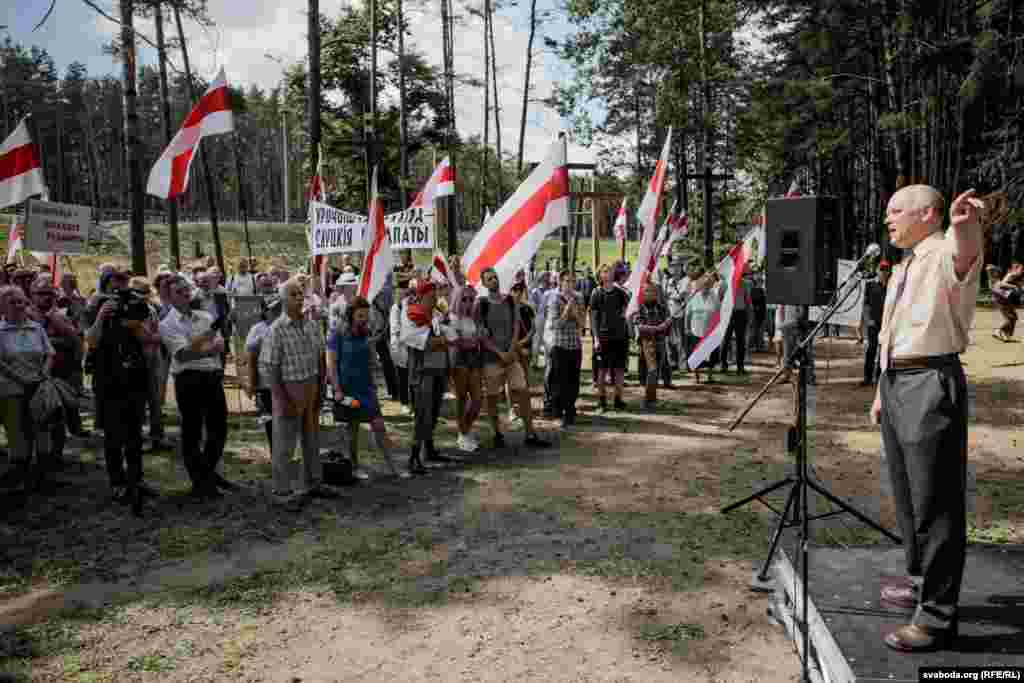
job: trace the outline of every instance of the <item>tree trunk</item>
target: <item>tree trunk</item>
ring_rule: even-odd
[[[377,0],[369,0],[370,28],[370,56],[371,60],[369,81],[370,87],[370,119],[368,141],[368,172],[372,174],[374,168],[378,163],[377,135]],[[315,126],[317,131],[317,142],[319,142],[319,133],[320,129],[319,112],[320,79],[319,68],[319,32],[317,24],[316,37],[315,55],[316,73],[314,78],[313,67],[314,63],[313,24],[310,23],[310,84],[312,89],[315,77],[317,108],[315,125],[313,122],[313,113],[310,109],[310,131]],[[311,13],[320,0],[309,0]]]
[[[408,136],[406,112],[405,45],[404,40],[405,28],[403,4],[403,0],[397,0],[398,32],[399,87],[399,124],[400,146],[400,183],[402,195],[402,209],[409,204],[410,189],[407,184],[409,175],[407,141]]]
[[[706,172],[711,167],[712,159],[712,145],[710,125],[711,107],[710,77],[706,45],[707,39],[706,17],[707,13],[707,0],[701,0],[699,16],[700,64],[702,91],[702,120],[703,144],[702,163],[699,172]],[[713,238],[710,233],[713,227],[711,217],[706,215],[704,219],[705,231],[705,268],[710,269],[714,267]],[[710,213],[712,208],[711,197],[705,196],[704,211]],[[708,180],[704,182],[704,192],[707,196],[711,191],[711,184]]]
[[[494,35],[494,9],[491,1],[487,0],[489,19],[489,34],[491,49],[491,61],[492,87],[494,99],[493,107],[494,115],[496,148],[497,186],[496,209],[504,202],[503,171],[503,162],[499,94],[497,75],[496,45]]]
[[[482,145],[480,185],[479,193],[481,198],[481,204],[485,206],[489,203],[487,195],[489,184],[489,163],[488,159],[489,147],[490,99],[490,80],[491,58],[489,31],[489,0],[484,0],[483,11],[483,17],[484,27],[483,31],[484,43],[484,75],[483,79],[484,95],[484,124]]]
[[[527,48],[521,116],[519,142],[517,158],[517,173],[521,180],[523,173],[523,160],[525,137],[525,132],[527,116],[532,64],[532,53],[536,30],[536,10],[537,0],[531,0],[530,11],[530,27]]]
[[[161,1],[157,0],[154,6],[156,38],[157,42],[161,108],[165,143],[169,144],[173,135],[173,130],[171,121],[170,100],[167,76],[163,10]],[[176,272],[181,270],[180,240],[179,231],[177,198],[167,199],[170,259]]]
[[[135,274],[145,276],[147,272],[145,247],[144,200],[138,130],[136,78],[135,41],[133,24],[134,4],[133,0],[121,0],[120,6],[122,29],[121,33],[123,76],[124,127],[126,162],[131,210],[130,227],[130,243],[132,270]]]
[[[202,140],[196,146],[196,152],[199,157],[200,166],[204,180],[216,260],[221,271],[226,274],[223,252],[219,233],[218,214],[215,198],[213,181],[209,165],[206,160],[206,156],[201,154]],[[192,75],[179,7],[177,3],[172,3],[172,7],[179,39],[185,75],[193,105],[198,102],[199,98]]]

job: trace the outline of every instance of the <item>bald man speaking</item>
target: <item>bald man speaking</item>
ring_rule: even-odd
[[[872,423],[880,424],[906,556],[907,580],[882,588],[881,597],[883,604],[915,610],[910,623],[885,637],[886,645],[903,653],[947,648],[957,633],[958,603],[966,552],[967,387],[959,356],[967,347],[979,286],[983,234],[978,215],[984,206],[971,189],[956,198],[950,208],[950,227],[944,234],[942,227],[945,204],[940,192],[927,185],[912,185],[897,191],[888,202],[886,221],[892,244],[904,250],[904,257],[894,271],[888,288],[879,338],[882,376],[871,410]]]

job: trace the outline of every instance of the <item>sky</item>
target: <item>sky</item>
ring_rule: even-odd
[[[208,29],[186,22],[193,71],[209,81],[223,64],[230,84],[247,88],[252,83],[268,91],[281,82],[282,66],[267,55],[287,63],[306,59],[306,0],[209,0],[209,13],[216,25]],[[103,47],[120,29],[79,0],[58,0],[56,10],[43,27],[32,30],[44,15],[50,0],[13,0],[14,7],[0,12],[0,40],[9,35],[18,43],[43,47],[52,55],[61,74],[72,61],[84,62],[91,77],[120,73],[120,65],[103,53]],[[508,153],[518,146],[526,44],[528,40],[527,3],[521,1],[519,7],[509,7],[495,17],[503,149]],[[557,39],[567,34],[570,28],[564,19],[545,21],[535,40],[533,99],[549,97],[556,83],[571,76],[571,68],[551,53],[541,51],[543,34]],[[407,42],[425,55],[429,63],[442,65],[442,39],[438,3],[406,3],[411,36]],[[560,131],[569,129],[555,110],[538,103],[530,103],[524,158],[528,161],[540,161]],[[456,29],[455,71],[477,75],[483,71],[483,45],[480,19],[467,17],[472,23]],[[456,122],[462,136],[483,135],[483,90],[464,86],[456,90]],[[349,0],[320,0],[320,13],[335,18]],[[594,161],[592,152],[569,142],[569,161],[588,163]],[[155,63],[155,50],[140,41],[137,50],[139,63]],[[116,0],[93,0],[112,16],[118,16]],[[136,28],[151,38],[156,37],[151,22],[138,21]],[[539,8],[552,0],[540,0]],[[379,59],[386,60],[388,55],[382,52]],[[171,57],[181,67],[177,55]]]

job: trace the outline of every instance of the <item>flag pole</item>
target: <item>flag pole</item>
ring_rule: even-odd
[[[232,150],[234,154],[235,167],[239,194],[239,206],[242,220],[248,258],[253,259],[250,235],[248,225],[248,210],[243,171],[239,151],[239,142],[237,130],[232,133],[233,141]]]
[[[628,232],[629,212],[627,212],[627,224],[624,229],[623,239],[620,246],[620,261],[625,263],[626,249],[626,243],[628,239]]]

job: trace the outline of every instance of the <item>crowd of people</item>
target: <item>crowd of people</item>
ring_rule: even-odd
[[[0,294],[0,411],[8,437],[11,467],[0,482],[0,487],[51,491],[67,434],[87,437],[78,405],[86,395],[84,377],[90,375],[95,411],[94,429],[103,433],[103,452],[113,499],[139,508],[146,497],[159,494],[143,480],[144,429],[152,451],[171,449],[165,435],[163,413],[170,377],[181,422],[180,451],[196,500],[209,500],[236,486],[219,473],[228,430],[224,378],[233,330],[235,296],[257,296],[261,313],[236,352],[246,358],[243,384],[258,410],[273,463],[272,498],[285,504],[303,495],[331,495],[322,478],[320,424],[324,399],[345,407],[340,416],[370,425],[372,443],[396,477],[426,473],[425,463],[450,461],[436,446],[434,437],[446,393],[454,398],[458,452],[473,453],[481,447],[476,424],[486,416],[495,449],[505,445],[501,403],[509,404],[508,422],[522,423],[527,448],[550,445],[536,431],[529,379],[532,368],[543,367],[543,415],[570,429],[577,421],[585,337],[592,338],[592,366],[598,413],[629,410],[622,392],[631,351],[636,350],[644,411],[656,411],[659,384],[671,389],[676,372],[690,372],[686,361],[717,315],[725,289],[716,272],[674,262],[646,283],[635,312],[629,315],[628,264],[622,261],[582,273],[520,270],[507,288],[493,269],[482,272],[481,293],[466,284],[457,257],[451,257],[447,278],[418,268],[406,249],[385,288],[370,301],[358,297],[359,267],[347,253],[326,279],[328,291],[319,291],[313,279],[278,266],[260,272],[255,262],[243,258],[229,277],[208,260],[177,273],[163,266],[151,281],[106,264],[100,268],[95,293],[86,299],[72,274],[64,275],[57,289],[50,272],[8,267]],[[693,373],[697,382],[712,382],[716,371],[746,374],[751,352],[763,352],[773,340],[781,364],[809,328],[806,306],[768,306],[760,273],[744,272],[723,344]],[[861,336],[866,341],[864,385],[878,382],[878,334],[889,264],[883,262],[866,291]],[[45,378],[60,378],[74,398],[44,425],[34,419],[29,408],[37,389]],[[415,422],[407,459],[398,457],[381,411],[378,386]],[[289,463],[295,448],[302,446],[301,488],[294,490]],[[352,451],[356,477],[368,478]],[[1020,278],[1019,268],[1005,278],[1008,288]]]

